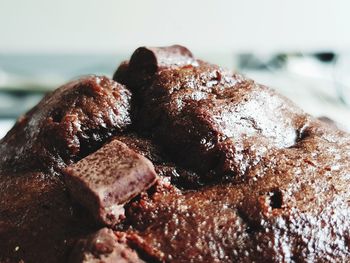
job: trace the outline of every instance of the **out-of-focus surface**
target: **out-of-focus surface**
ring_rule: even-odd
[[[0,119],[0,138],[2,138],[13,125],[14,124],[14,120],[10,119]]]
[[[114,70],[122,58],[114,54],[104,55],[90,54],[17,54],[0,54],[0,118],[14,118],[26,111],[38,102],[45,93],[50,91],[70,80],[86,74],[98,74],[111,76]]]
[[[307,112],[317,117],[325,116],[335,121],[344,129],[350,131],[350,124],[348,120],[350,116],[350,53],[342,52],[344,53],[323,52],[321,53],[298,53],[267,55],[259,55],[247,54],[239,55],[237,61],[237,68],[244,73],[258,82],[262,83],[274,88],[292,100]]]
[[[308,51],[328,49],[344,49],[350,46],[350,34],[348,33],[350,2],[346,0],[289,0],[285,1],[277,0],[222,0],[218,1],[206,0],[181,0],[173,1],[151,0],[144,1],[134,0],[64,0],[58,1],[36,0],[1,0],[0,17],[0,50],[7,52],[81,52],[101,52],[105,53],[128,52],[141,45],[164,45],[179,43],[190,47],[194,53],[203,52],[218,53],[252,51]]]
[[[10,123],[38,102],[45,93],[80,75],[91,74],[101,74],[110,76],[121,60],[130,56],[130,52],[140,45],[161,46],[177,43],[188,46],[197,56],[213,63],[239,71],[261,83],[271,86],[290,98],[308,112],[316,116],[326,116],[338,122],[349,130],[348,118],[350,118],[350,34],[348,33],[350,1],[344,0],[325,1],[315,0],[306,1],[302,0],[289,1],[271,0],[260,1],[250,0],[224,0],[220,1],[202,0],[180,0],[171,2],[158,0],[139,1],[105,0],[64,0],[55,2],[42,0],[23,1],[19,0],[0,0],[0,138],[7,132]],[[325,51],[335,55],[336,59],[322,63],[309,54]],[[287,58],[281,65],[277,58]]]
[[[350,116],[350,81],[348,72],[350,72],[350,53],[338,53],[328,52],[324,53],[274,53],[268,54],[246,53],[226,55],[208,54],[199,55],[204,59],[238,71],[259,82],[274,88],[292,100],[306,111],[317,117],[325,116],[337,122],[346,130],[350,130],[350,124],[347,120]],[[91,54],[79,55],[47,54],[23,55],[0,55],[0,137],[4,136],[15,119],[35,105],[42,97],[46,93],[72,79],[85,74],[98,74],[111,76],[116,67],[127,55],[114,54],[96,55]],[[328,59],[319,59],[324,57]]]

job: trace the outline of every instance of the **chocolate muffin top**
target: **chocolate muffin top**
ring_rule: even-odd
[[[346,262],[350,260],[350,225],[347,219],[350,215],[348,182],[350,178],[350,135],[333,125],[315,118],[304,112],[287,99],[269,88],[237,74],[197,59],[184,46],[175,46],[156,48],[141,47],[134,52],[130,59],[122,63],[111,80],[106,77],[88,76],[71,82],[50,93],[34,108],[18,120],[14,128],[0,141],[0,262],[170,262]]]

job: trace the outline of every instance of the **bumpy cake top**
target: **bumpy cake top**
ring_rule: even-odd
[[[0,245],[0,261],[15,262],[22,260],[26,262],[91,262],[207,262],[309,262],[326,261],[342,262],[350,260],[349,239],[350,192],[348,188],[350,169],[350,135],[305,113],[291,102],[271,89],[237,74],[197,59],[184,47],[176,45],[170,47],[137,49],[128,61],[122,63],[111,80],[105,77],[90,76],[68,83],[45,97],[39,104],[21,118],[0,143]]]

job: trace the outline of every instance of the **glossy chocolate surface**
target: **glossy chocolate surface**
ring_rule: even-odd
[[[163,48],[139,48],[114,74],[115,82],[104,77],[88,77],[68,84],[49,95],[32,110],[23,117],[0,143],[0,261],[17,262],[22,259],[26,262],[92,262],[104,259],[108,262],[129,259],[125,262],[348,262],[350,258],[349,188],[350,172],[350,135],[305,113],[291,102],[271,89],[239,75],[197,59],[184,47],[172,46]],[[68,192],[63,174],[67,166],[76,167],[85,159],[84,168],[75,175],[96,178],[118,190],[108,178],[104,178],[102,170],[108,174],[117,168],[127,178],[133,174],[133,169],[124,169],[111,165],[92,168],[99,162],[94,156],[99,150],[105,153],[102,158],[117,164],[120,158],[136,164],[135,154],[151,161],[159,179],[152,187],[125,188],[125,199],[114,199],[113,204],[123,203],[124,219],[106,229],[94,220],[99,214],[92,209],[85,209],[84,201],[74,197],[74,186]],[[115,141],[124,148],[113,147],[104,152],[104,147]],[[97,184],[86,187],[92,192]]]

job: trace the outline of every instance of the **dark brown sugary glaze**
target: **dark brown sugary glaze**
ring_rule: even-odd
[[[18,122],[0,144],[0,200],[0,261],[15,262],[23,258],[26,262],[66,262],[70,256],[71,262],[84,262],[84,256],[92,259],[85,262],[122,256],[134,262],[346,262],[350,260],[349,245],[350,239],[348,218],[350,213],[348,184],[350,171],[350,135],[306,114],[292,103],[272,90],[243,77],[194,58],[190,51],[180,45],[163,48],[139,48],[128,62],[124,62],[113,77],[125,86],[106,79],[91,77],[69,84],[50,95]],[[92,219],[93,215],[71,200],[61,175],[62,169],[90,154],[112,139],[120,141],[152,162],[159,177],[157,184],[142,192],[125,206],[125,219],[112,230],[101,229]],[[58,125],[52,125],[52,120],[61,120]]]

